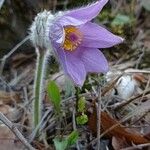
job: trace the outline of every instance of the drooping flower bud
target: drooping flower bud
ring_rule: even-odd
[[[42,12],[37,15],[34,20],[30,28],[30,39],[33,44],[34,47],[38,47],[46,49],[50,47],[51,47],[51,42],[49,38],[49,33],[51,22],[53,22],[54,18],[54,16],[50,11],[46,11],[46,10]]]

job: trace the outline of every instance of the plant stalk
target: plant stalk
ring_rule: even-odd
[[[46,52],[42,49],[36,48],[37,58],[36,70],[34,84],[34,93],[33,110],[33,127],[36,128],[40,122],[42,114],[43,104],[42,102],[44,98],[44,91],[45,79],[47,64],[47,52]]]

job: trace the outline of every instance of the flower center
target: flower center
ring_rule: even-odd
[[[72,51],[76,49],[81,43],[83,36],[81,32],[74,26],[69,25],[71,26],[67,26],[64,28],[65,34],[65,39],[63,44],[63,48],[68,51]]]

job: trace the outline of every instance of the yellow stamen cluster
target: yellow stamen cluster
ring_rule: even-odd
[[[67,26],[64,28],[65,34],[65,39],[63,43],[63,48],[68,51],[72,51],[74,50],[81,44],[82,38],[83,37],[81,32],[78,30],[80,29],[78,29],[74,26]]]

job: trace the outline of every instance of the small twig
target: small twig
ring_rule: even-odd
[[[74,107],[72,115],[74,116],[72,116],[73,120],[73,130],[76,131],[77,130],[76,123],[76,118],[75,117],[76,111]],[[76,145],[77,150],[81,150],[80,149],[78,141],[77,140]]]
[[[91,93],[82,93],[84,94],[79,94],[79,97],[86,97],[86,99],[91,99],[92,98]],[[70,97],[63,100],[62,99],[62,103],[68,102],[76,99],[76,95],[74,95]]]
[[[9,121],[0,111],[0,120],[11,130],[22,143],[27,149],[31,150],[35,150],[36,149],[32,147],[20,132],[14,125],[11,121]]]
[[[150,76],[149,74],[148,79],[144,92],[143,90],[143,94],[140,100],[141,101],[142,101],[146,93],[146,92],[150,85]]]
[[[134,146],[133,146],[126,148],[120,149],[123,150],[133,150],[142,149],[142,148],[150,146],[150,143],[145,143],[147,144],[142,144]]]
[[[1,60],[0,74],[0,77],[2,75],[5,63],[7,59],[8,58],[22,45],[28,40],[29,40],[29,36],[26,37],[19,43],[11,50],[10,51],[8,54],[4,55],[4,56]]]
[[[142,48],[141,52],[142,52],[137,61],[135,68],[138,69],[141,62],[145,53],[144,52],[144,48]]]
[[[78,110],[78,106],[80,97],[79,94],[80,96],[80,91],[79,87],[75,87],[76,91],[75,95],[76,101],[76,108],[73,108],[73,114],[72,112],[73,117],[72,115],[73,123],[73,130],[77,130],[76,123],[76,119],[75,114],[76,116],[76,111]],[[76,145],[77,150],[80,150],[79,144],[77,140]]]
[[[13,94],[11,94],[11,91],[13,93],[12,87],[1,77],[0,78],[0,82],[2,82],[5,86],[4,91],[9,91],[10,92],[10,98],[14,103],[15,107],[16,105],[16,101],[13,96]],[[3,86],[2,85],[2,87],[3,87]]]
[[[145,70],[133,69],[128,69],[123,72],[128,73],[141,73],[150,74],[150,70]]]
[[[101,101],[101,97],[102,95],[101,88],[99,85],[98,94],[94,86],[92,86],[92,89],[98,99],[97,114],[97,139],[96,137],[97,145],[97,150],[100,150],[100,135],[101,121],[101,104],[102,106]]]
[[[29,102],[27,90],[27,87],[25,86],[24,85],[23,89],[25,102]]]
[[[101,122],[101,87],[99,87],[98,98],[98,102],[97,115],[97,150],[100,150],[100,136]]]

